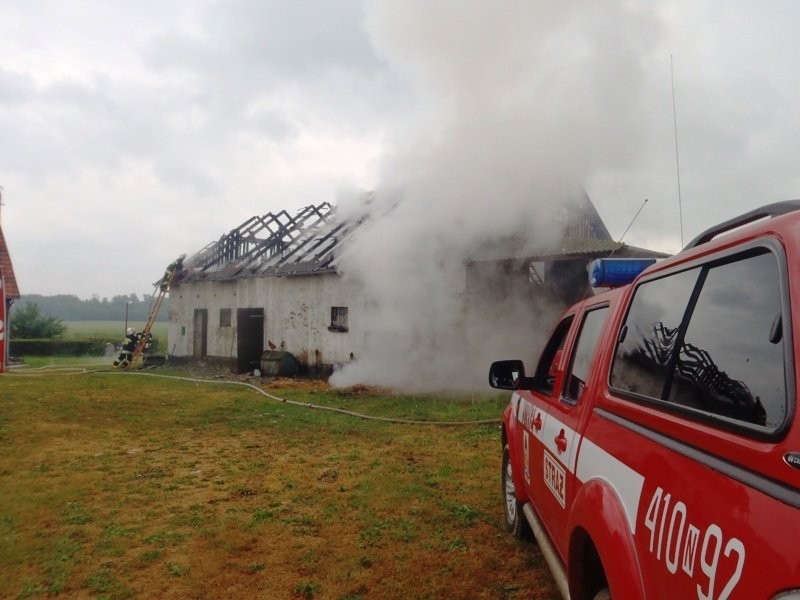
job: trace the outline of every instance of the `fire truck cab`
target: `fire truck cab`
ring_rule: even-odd
[[[800,424],[796,404],[800,346],[800,280],[800,200],[767,205],[705,231],[677,255],[650,265],[610,260],[592,265],[593,285],[612,287],[569,308],[557,323],[532,372],[527,374],[522,359],[493,362],[489,375],[490,386],[513,391],[503,416],[501,481],[506,528],[519,538],[532,530],[565,598],[697,598],[701,600],[736,598],[800,599]]]

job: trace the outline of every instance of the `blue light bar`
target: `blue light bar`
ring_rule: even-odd
[[[654,258],[622,258],[616,259],[606,258],[604,259],[597,259],[591,262],[588,267],[590,285],[593,287],[617,287],[631,283],[642,271],[656,262]]]

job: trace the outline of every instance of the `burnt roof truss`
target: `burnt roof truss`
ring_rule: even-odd
[[[334,252],[341,240],[347,236],[357,223],[344,223],[337,220],[334,209],[329,202],[303,207],[293,217],[286,210],[252,217],[204,248],[187,261],[187,265],[193,270],[188,279],[230,279],[239,277],[273,275],[290,275],[329,271],[334,269]]]

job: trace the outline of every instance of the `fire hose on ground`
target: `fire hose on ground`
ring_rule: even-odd
[[[416,425],[429,425],[442,427],[453,426],[499,425],[500,419],[492,419],[457,421],[437,421],[383,417],[361,413],[341,408],[291,400],[274,395],[260,387],[248,382],[227,380],[211,379],[151,373],[98,369],[88,369],[80,367],[71,367],[67,366],[55,367],[44,367],[8,370],[6,374],[22,376],[39,376],[52,373],[66,375],[90,375],[95,374],[108,375],[152,377],[184,381],[193,383],[208,384],[236,385],[249,388],[274,401],[289,405],[310,409],[331,412],[370,421],[399,424]]]

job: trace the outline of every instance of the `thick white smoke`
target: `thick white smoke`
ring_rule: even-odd
[[[648,52],[658,34],[658,22],[628,2],[571,3],[523,0],[478,2],[407,0],[369,3],[367,26],[377,51],[410,78],[418,93],[419,119],[383,164],[380,183],[368,208],[371,217],[358,230],[339,265],[345,277],[356,278],[364,287],[368,303],[366,352],[331,378],[333,385],[368,383],[407,388],[482,386],[490,358],[533,358],[538,340],[554,323],[546,307],[512,298],[478,316],[465,311],[466,278],[465,261],[482,243],[514,233],[524,233],[532,251],[555,243],[561,231],[555,220],[562,204],[580,197],[585,179],[594,168],[612,166],[636,157],[636,139],[643,135],[643,81]]]

